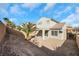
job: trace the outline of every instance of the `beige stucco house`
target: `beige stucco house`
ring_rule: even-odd
[[[53,38],[61,40],[66,39],[66,24],[62,23],[59,23],[59,22],[49,18],[43,17],[37,22],[36,27],[37,25],[37,31],[39,31],[39,34],[38,32],[37,37],[40,37],[44,40],[48,38]]]

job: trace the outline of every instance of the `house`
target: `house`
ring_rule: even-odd
[[[71,33],[75,32],[75,28],[74,30],[71,26],[67,26],[67,33]]]
[[[48,38],[52,38],[59,39],[61,40],[66,39],[66,27],[65,23],[60,23],[57,21],[49,18],[43,17],[37,22],[36,27],[37,25],[37,31],[39,31],[39,34],[38,32],[37,37],[40,37],[44,40]]]

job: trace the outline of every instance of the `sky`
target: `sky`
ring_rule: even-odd
[[[64,22],[69,24],[73,26],[79,26],[79,3],[0,3],[0,20],[3,21],[3,18],[6,17],[10,19],[11,21],[17,25],[20,25],[24,23],[29,22],[35,23],[42,17],[46,17],[56,20],[60,22]]]

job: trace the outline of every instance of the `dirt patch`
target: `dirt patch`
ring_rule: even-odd
[[[11,34],[8,35],[8,33],[4,39],[3,43],[0,43],[0,55],[5,56],[31,56],[35,55],[35,56],[48,55],[38,47],[31,43],[21,38]]]

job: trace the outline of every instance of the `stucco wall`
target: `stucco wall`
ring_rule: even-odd
[[[62,33],[59,33],[60,30],[50,30],[49,33],[49,37],[52,38],[58,39],[61,40],[66,39],[66,37],[65,30],[63,29],[61,29]],[[51,34],[52,32],[53,31],[57,31],[58,36],[57,34],[57,36]]]
[[[64,40],[68,39],[67,38],[66,26],[63,26],[61,30],[55,30],[53,31],[58,31],[58,36],[51,36],[57,39]],[[62,31],[62,33],[59,33],[59,31]]]
[[[49,18],[46,18],[44,17],[42,18],[38,21],[36,25],[37,25],[37,28],[42,29],[48,29],[54,25],[57,24],[57,23]]]
[[[77,47],[79,48],[79,35],[77,35],[76,38]]]
[[[4,37],[6,32],[6,26],[5,28],[4,24],[0,23],[0,43],[1,41]]]

